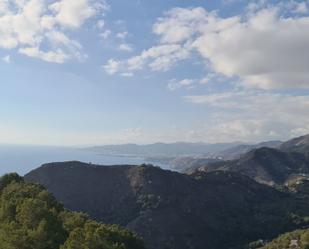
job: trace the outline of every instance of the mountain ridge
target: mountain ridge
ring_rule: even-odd
[[[24,176],[27,182],[35,182],[43,185],[50,191],[68,208],[75,211],[87,212],[91,218],[108,223],[114,223],[123,225],[143,237],[147,248],[152,249],[162,248],[171,249],[197,249],[238,248],[261,237],[269,239],[274,237],[283,232],[292,230],[299,227],[300,223],[295,222],[289,213],[296,213],[301,217],[306,204],[287,194],[256,182],[244,175],[236,172],[213,172],[209,173],[197,172],[191,176],[146,165],[137,166],[131,165],[105,167],[76,162],[46,164]]]

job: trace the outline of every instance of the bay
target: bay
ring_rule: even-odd
[[[0,176],[6,173],[15,172],[21,175],[25,174],[32,170],[37,168],[43,164],[48,163],[54,162],[73,161],[80,161],[88,163],[104,165],[122,165],[120,164],[139,165],[147,162],[141,157],[122,156],[114,155],[105,155],[90,151],[77,148],[42,146],[14,145],[0,145]]]

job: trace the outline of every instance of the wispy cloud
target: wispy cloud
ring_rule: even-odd
[[[7,56],[2,57],[2,61],[8,64],[11,63],[11,56],[9,55],[5,55]]]

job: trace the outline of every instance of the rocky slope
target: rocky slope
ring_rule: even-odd
[[[148,249],[219,249],[242,248],[247,243],[261,238],[266,239],[272,238],[283,232],[290,231],[303,225],[302,217],[309,214],[308,205],[303,199],[295,198],[290,194],[279,192],[272,188],[260,184],[241,174],[232,172],[216,172],[208,173],[198,172],[190,176],[160,169],[152,166],[115,166],[105,167],[85,164],[78,162],[47,164],[31,172],[25,176],[26,181],[39,183],[43,185],[71,210],[87,212],[94,219],[109,223],[115,223],[123,225],[142,236]]]

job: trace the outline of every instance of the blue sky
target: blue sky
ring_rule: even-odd
[[[309,133],[309,22],[308,1],[246,1],[236,0],[214,1],[185,0],[161,1],[132,0],[128,1],[112,0],[2,0],[0,6],[0,143],[67,145],[79,145],[121,143],[141,143],[187,141],[222,142],[239,141],[254,142],[263,140],[282,139]]]

